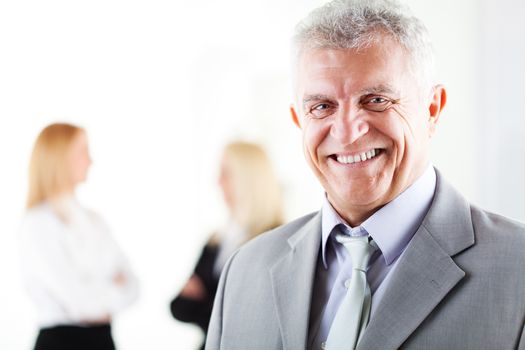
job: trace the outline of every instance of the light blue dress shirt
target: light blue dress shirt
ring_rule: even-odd
[[[334,239],[335,233],[341,232],[354,236],[370,235],[380,248],[372,257],[367,272],[367,277],[372,293],[371,320],[374,316],[375,310],[384,292],[388,287],[388,278],[395,267],[398,259],[419,227],[430,207],[434,195],[436,183],[436,176],[434,168],[430,165],[422,176],[396,198],[376,212],[359,226],[354,228],[350,227],[337,213],[326,198],[322,210],[322,244],[318,262],[313,292],[310,317],[308,349],[313,350],[322,349],[322,345],[327,338],[330,327],[338,308],[346,293],[347,286],[351,277],[351,260],[345,248]]]

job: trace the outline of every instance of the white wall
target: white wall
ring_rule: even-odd
[[[525,149],[525,116],[524,91],[525,71],[524,67],[525,57],[525,42],[523,38],[525,27],[522,14],[525,10],[525,3],[517,0],[490,1],[485,0],[480,9],[481,33],[482,37],[479,54],[482,67],[480,71],[481,80],[477,102],[482,132],[478,136],[478,165],[476,173],[480,175],[481,180],[479,189],[483,206],[525,222],[525,207],[522,203],[525,193],[525,163],[524,159]]]
[[[479,178],[475,175],[476,171],[477,137],[478,132],[477,113],[480,63],[478,57],[478,47],[480,38],[479,23],[479,1],[475,0],[428,2],[413,0],[405,0],[410,7],[427,25],[435,47],[436,61],[438,72],[438,83],[444,84],[448,93],[448,101],[443,114],[440,119],[437,133],[433,142],[432,157],[433,164],[441,170],[450,182],[460,189],[468,198],[475,201],[479,200]]]
[[[36,134],[44,125],[61,119],[86,126],[95,162],[88,182],[79,193],[84,203],[102,213],[109,221],[119,242],[126,250],[143,284],[141,301],[115,321],[115,337],[121,349],[190,349],[200,342],[198,330],[171,320],[167,304],[184,282],[207,235],[224,220],[224,211],[215,182],[221,145],[236,137],[263,142],[274,160],[287,198],[287,212],[289,219],[318,208],[322,192],[303,160],[300,134],[290,121],[288,110],[290,100],[288,39],[295,22],[320,1],[236,0],[190,2],[97,0],[88,2],[20,0],[0,3],[0,277],[0,349],[29,349],[36,331],[32,306],[24,293],[18,272],[16,230],[23,209],[28,155]],[[500,2],[474,0],[430,2],[406,0],[427,24],[435,41],[441,81],[448,86],[449,102],[435,141],[434,164],[473,201],[525,220],[518,198],[525,190],[520,181],[525,171],[519,156],[524,147],[520,98],[524,49],[518,33],[523,33],[523,22],[509,23]],[[521,2],[504,0],[513,10],[510,16],[519,17]]]

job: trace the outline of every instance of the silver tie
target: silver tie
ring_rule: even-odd
[[[341,234],[337,234],[335,239],[346,247],[350,255],[352,263],[352,274],[346,295],[341,303],[331,326],[325,348],[327,350],[346,350],[355,349],[360,337],[363,333],[369,319],[371,303],[371,292],[366,277],[366,272],[369,260],[371,256],[377,248],[375,242],[369,241],[368,236],[352,237]]]

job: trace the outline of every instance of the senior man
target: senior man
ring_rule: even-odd
[[[305,158],[327,193],[321,211],[308,215],[263,235],[240,248],[230,259],[223,272],[216,299],[207,342],[207,350],[300,349],[525,349],[524,329],[525,311],[525,226],[482,210],[468,203],[430,164],[429,147],[446,100],[445,87],[434,82],[432,49],[424,25],[395,1],[335,1],[314,11],[298,25],[294,41],[297,57],[295,77],[296,99],[292,112],[293,121],[302,129]]]

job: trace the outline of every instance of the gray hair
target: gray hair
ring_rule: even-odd
[[[415,17],[406,6],[402,5],[395,0],[334,0],[314,10],[296,26],[295,34],[293,38],[294,58],[297,62],[304,52],[315,49],[351,49],[360,50],[377,43],[386,35],[394,39],[405,49],[412,59],[409,69],[419,83],[421,88],[430,88],[435,82],[434,54],[431,42],[426,28],[422,21]]]

